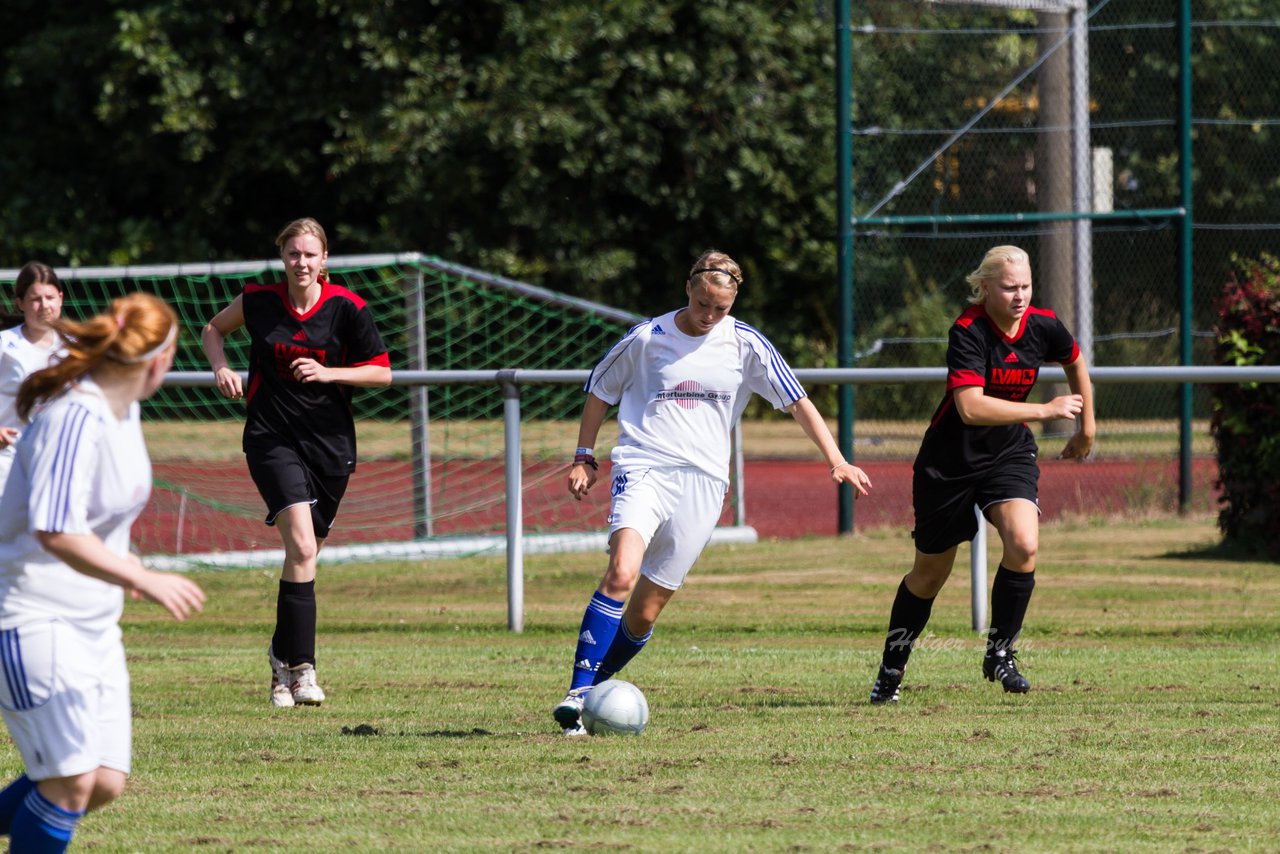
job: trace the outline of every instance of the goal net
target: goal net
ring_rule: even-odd
[[[503,392],[496,382],[358,390],[355,397],[359,459],[328,547],[454,539],[501,535],[505,528]],[[368,301],[389,350],[393,370],[581,370],[589,368],[640,317],[413,253],[383,256],[334,257],[329,260],[331,277]],[[217,556],[239,555],[232,565],[254,564],[242,555],[281,548],[277,532],[263,524],[265,508],[246,470],[241,447],[244,402],[224,400],[211,386],[167,386],[143,407],[147,440],[154,467],[154,496],[134,529],[135,545],[142,554],[183,555],[185,563],[222,563]],[[209,372],[200,344],[200,329],[250,282],[283,280],[283,266],[277,261],[196,265],[59,269],[66,288],[64,315],[78,320],[100,311],[111,298],[137,289],[167,298],[179,313],[183,325],[174,371]],[[598,502],[573,502],[562,487],[584,397],[579,384],[532,384],[521,388],[524,527],[532,535],[602,531],[606,509]],[[242,330],[227,338],[227,353],[232,367],[246,370],[249,338]],[[604,432],[599,446],[605,454],[617,436]],[[17,271],[2,271],[0,280],[12,281]]]

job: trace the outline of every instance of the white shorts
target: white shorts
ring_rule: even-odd
[[[33,780],[82,775],[104,766],[128,774],[131,766],[131,715],[129,679],[119,627],[100,634],[87,634],[59,619],[29,624],[0,632],[0,711],[23,760],[27,776]]]
[[[615,467],[611,491],[610,534],[628,527],[640,534],[647,546],[639,572],[654,583],[669,590],[677,590],[682,586],[689,571],[710,539],[721,515],[728,484],[695,468],[638,468],[621,471]]]

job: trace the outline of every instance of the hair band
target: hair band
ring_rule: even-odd
[[[734,282],[735,286],[741,286],[741,278],[728,270],[720,268],[709,267],[695,268],[690,274],[690,278],[701,273],[709,272],[720,273],[728,277]]]
[[[126,357],[113,353],[108,353],[106,357],[118,363],[127,364],[141,364],[149,361],[157,357],[172,345],[176,339],[178,324],[173,322],[166,337],[162,343],[148,352],[136,357]]]

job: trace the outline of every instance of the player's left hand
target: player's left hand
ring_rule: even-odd
[[[567,485],[570,493],[576,500],[581,501],[586,495],[597,479],[597,474],[595,469],[588,465],[582,464],[575,464],[571,468],[567,481]]]
[[[1087,460],[1091,454],[1093,447],[1093,436],[1077,431],[1068,441],[1062,452],[1058,455],[1058,459],[1073,459],[1079,462]]]
[[[328,369],[313,359],[301,356],[290,364],[290,368],[296,380],[303,383],[314,382],[330,382]]]
[[[144,573],[135,585],[132,592],[160,605],[176,620],[181,621],[194,614],[201,612],[206,598],[202,589],[193,581],[179,574],[144,570]]]
[[[868,495],[871,487],[871,481],[864,471],[851,463],[846,462],[834,468],[831,472],[831,477],[834,483],[850,483],[856,489],[855,499],[860,495]]]

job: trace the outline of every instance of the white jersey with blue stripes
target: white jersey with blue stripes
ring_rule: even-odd
[[[777,409],[784,409],[807,395],[789,366],[765,336],[751,326],[727,315],[704,336],[690,336],[678,330],[676,316],[683,308],[643,322],[631,329],[594,368],[584,389],[609,404],[617,404],[621,436],[610,457],[616,467],[694,467],[728,483],[731,429],[754,391]]]
[[[85,377],[39,412],[23,435],[6,489],[0,500],[0,630],[58,617],[89,631],[107,630],[118,621],[123,607],[123,588],[73,570],[40,547],[35,537],[36,531],[97,535],[116,554],[128,555],[131,525],[144,508],[151,492],[152,472],[143,437],[138,403],[132,404],[125,418],[118,421],[93,379]]]

